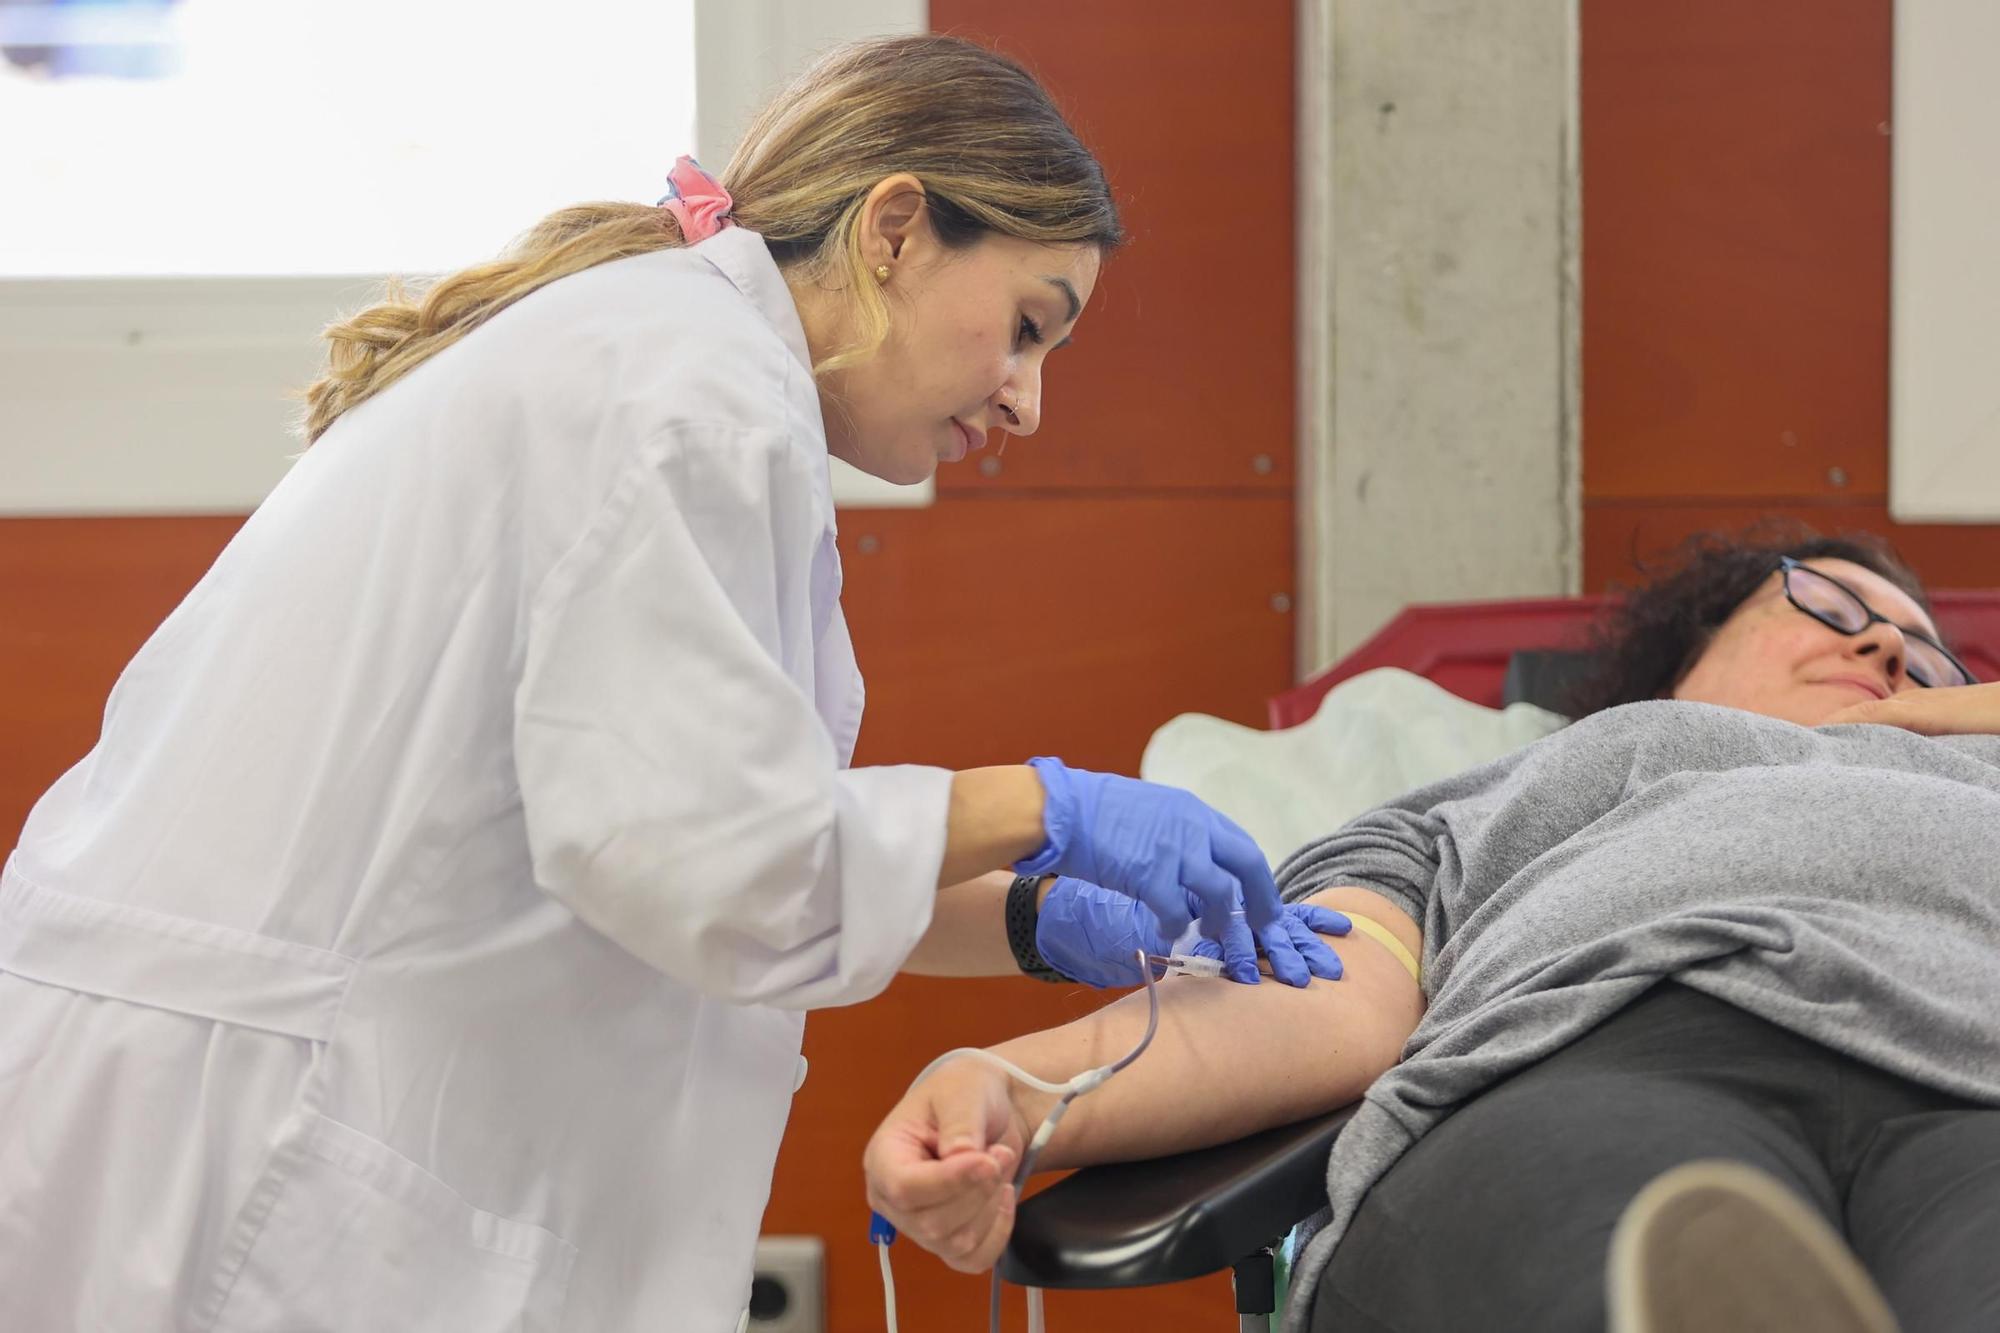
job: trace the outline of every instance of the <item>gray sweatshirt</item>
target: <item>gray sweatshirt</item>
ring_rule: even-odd
[[[1666,976],[1905,1079],[2000,1106],[2000,736],[1928,738],[1877,724],[1812,729],[1712,704],[1640,702],[1598,714],[1497,761],[1405,795],[1294,854],[1278,871],[1288,901],[1340,883],[1371,887],[1403,907],[1423,929],[1422,985],[1429,1006],[1396,1067],[1374,1082],[1328,1164],[1331,1218],[1298,1259],[1284,1329],[1297,1333],[1310,1323],[1311,1289],[1366,1192],[1422,1134],[1480,1091],[1575,1040]]]

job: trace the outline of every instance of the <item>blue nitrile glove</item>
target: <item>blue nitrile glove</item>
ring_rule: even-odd
[[[1280,917],[1280,900],[1265,856],[1242,829],[1186,791],[1124,777],[1069,768],[1053,757],[1030,760],[1045,788],[1044,848],[1014,866],[1018,875],[1070,875],[1136,899],[1150,908],[1166,936],[1176,939],[1192,919],[1200,919],[1202,936],[1220,942],[1239,907],[1253,934],[1273,924]]]
[[[1175,937],[1163,935],[1149,910],[1132,898],[1073,878],[1060,877],[1050,887],[1037,918],[1036,945],[1045,960],[1068,977],[1095,987],[1128,987],[1143,984],[1134,950],[1165,956],[1171,952]],[[1224,959],[1224,974],[1231,980],[1255,985],[1260,977],[1255,958],[1261,952],[1270,958],[1273,975],[1287,984],[1304,987],[1312,975],[1332,981],[1343,975],[1341,960],[1318,934],[1346,935],[1352,926],[1347,917],[1332,910],[1305,904],[1285,904],[1278,919],[1255,937],[1241,919],[1236,919],[1220,944],[1201,939],[1186,951],[1200,956]]]

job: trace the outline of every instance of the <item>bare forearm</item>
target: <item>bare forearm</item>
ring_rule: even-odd
[[[919,975],[949,977],[1016,976],[1019,971],[1007,939],[1004,918],[1005,897],[1015,877],[1004,870],[938,891],[929,928],[902,967],[905,972]]]
[[[954,886],[1037,854],[1046,839],[1043,823],[1045,791],[1038,773],[1024,765],[965,770],[953,774],[948,812],[947,842],[938,882],[941,887]]]
[[[1373,941],[1358,934],[1336,941],[1346,972],[1339,982],[1316,981],[1302,990],[1268,983],[1252,987],[1217,981],[1177,978],[1160,986],[1160,1028],[1151,1047],[1130,1068],[1073,1104],[1039,1164],[1052,1168],[1148,1157],[1226,1141],[1352,1102],[1395,1058],[1423,1012],[1419,989],[1404,967]],[[1115,1059],[1137,1043],[1147,1022],[1147,997],[1136,992],[1084,1019],[997,1046],[997,1052],[1043,1078],[1064,1079]],[[1314,899],[1342,910],[1360,910],[1386,923],[1396,910],[1365,890],[1339,889]],[[1054,1098],[1017,1084],[1014,1099],[1028,1129],[1039,1123]]]

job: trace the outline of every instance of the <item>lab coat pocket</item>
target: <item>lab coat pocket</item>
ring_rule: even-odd
[[[220,1333],[374,1333],[389,1329],[446,1330],[464,1333],[555,1333],[576,1249],[550,1231],[474,1208],[442,1181],[379,1142],[343,1124],[316,1116],[300,1138],[280,1148],[264,1187],[276,1191],[268,1214],[250,1246],[213,1329]]]

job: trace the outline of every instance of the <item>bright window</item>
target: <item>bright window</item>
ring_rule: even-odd
[[[563,204],[602,198],[654,201],[674,155],[693,143],[694,0],[82,0],[0,0],[0,189],[7,199],[0,234],[0,276],[436,273],[487,258],[538,217]]]

